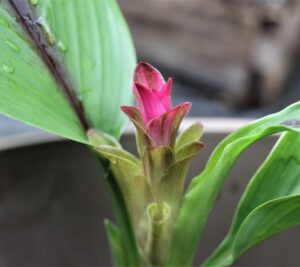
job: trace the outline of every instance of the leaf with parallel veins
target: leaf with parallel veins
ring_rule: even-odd
[[[7,1],[0,2],[0,66],[0,113],[19,120],[31,125],[82,143],[88,143],[81,125],[80,121],[61,92],[60,88],[55,80],[49,72],[44,62],[36,51],[35,45],[23,27],[16,22],[13,12],[6,2]]]
[[[120,106],[132,103],[132,97],[130,88],[131,84],[131,78],[136,62],[134,47],[131,38],[128,28],[116,1],[114,0],[90,0],[86,1],[78,0],[42,0],[36,7],[37,15],[45,19],[57,41],[55,44],[65,65],[74,89],[79,97],[84,108],[85,115],[92,128],[114,135],[115,137],[119,137],[126,119],[119,109]]]
[[[118,137],[125,121],[125,117],[119,112],[119,105],[131,102],[130,86],[131,76],[135,63],[135,55],[129,32],[118,6],[114,0],[107,0],[99,1],[95,0],[87,1],[74,0],[70,1],[50,0],[39,1],[34,7],[28,0],[3,0],[0,4],[0,96],[0,113],[34,126],[82,143],[88,143],[85,133],[89,128],[95,128]],[[113,115],[115,120],[107,119]]]
[[[203,172],[198,176],[194,178],[183,199],[178,218],[174,228],[174,233],[168,266],[180,265],[185,266],[190,266],[200,238],[209,214],[226,179],[230,170],[242,152],[248,148],[254,142],[266,136],[283,131],[289,131],[300,132],[299,126],[300,116],[300,103],[298,102],[277,113],[267,116],[252,123],[233,133],[220,143],[211,156]],[[189,227],[185,227],[188,223]]]
[[[300,144],[300,136],[296,133],[286,133],[278,142],[271,153],[260,168],[253,177],[246,189],[243,195],[236,211],[230,231],[220,246],[215,252],[207,261],[205,265],[209,266],[214,265],[232,264],[236,259],[257,244],[276,234],[289,228],[300,224],[300,178],[300,155],[297,150]]]

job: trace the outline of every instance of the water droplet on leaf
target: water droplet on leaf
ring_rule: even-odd
[[[46,34],[47,40],[51,45],[54,45],[56,41],[56,39],[54,35],[51,31],[50,27],[45,18],[41,16],[42,17],[39,17],[36,21],[37,24],[40,25],[45,34]]]
[[[39,0],[31,0],[31,4],[34,6],[38,5]]]
[[[12,42],[8,40],[6,40],[6,44],[14,51],[18,53],[20,52],[20,48]]]
[[[59,49],[62,53],[66,53],[67,52],[67,48],[65,44],[60,40],[57,42],[57,45]]]
[[[14,73],[15,69],[13,65],[6,63],[5,62],[2,66],[1,70],[2,68],[2,72],[3,71],[6,73],[10,74]]]
[[[83,88],[81,91],[82,94],[87,94],[91,92],[92,91],[91,88]]]

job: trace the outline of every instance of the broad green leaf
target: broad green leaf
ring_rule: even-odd
[[[300,155],[299,151],[300,143],[300,136],[296,133],[291,132],[282,136],[267,159],[254,176],[245,191],[239,205],[232,228],[232,234],[236,233],[248,214],[255,208],[264,203],[277,198],[293,195],[300,194]]]
[[[125,117],[120,110],[121,105],[129,104],[132,100],[131,85],[131,78],[136,61],[134,49],[128,29],[124,19],[115,0],[41,0],[37,6],[38,15],[46,19],[56,42],[56,45],[60,51],[67,68],[75,89],[83,104],[86,115],[92,126],[92,127],[118,137],[125,121]]]
[[[239,231],[235,240],[234,247],[233,256],[234,260],[251,248],[256,245],[268,238],[277,234],[285,230],[300,224],[300,195],[296,195],[288,197],[279,198],[261,205],[250,214],[242,225]]]
[[[222,245],[218,248],[212,257],[207,261],[206,265],[216,265],[230,264],[238,257],[249,249],[273,235],[300,223],[300,154],[299,152],[300,138],[296,133],[287,133],[280,140],[264,163],[252,179],[244,193],[234,218],[232,226]]]
[[[49,73],[45,65],[34,50],[34,46],[25,32],[16,22],[16,21],[6,7],[1,1],[0,6],[0,113],[48,131],[83,143],[87,142],[78,120],[53,79]]]
[[[124,266],[128,266],[128,262],[126,261],[126,257],[123,240],[122,237],[122,233],[119,228],[108,220],[105,220],[105,224],[107,235],[109,242],[111,253],[111,258],[113,262],[114,266],[119,267]]]
[[[229,266],[241,255],[254,246],[262,242],[266,239],[275,235],[285,230],[300,224],[300,195],[291,195],[293,196],[278,198],[261,205],[252,211],[241,226],[234,240],[225,239],[218,249],[202,266]],[[296,249],[295,247],[290,249]]]
[[[232,134],[219,144],[210,158],[205,169],[202,174],[195,178],[184,197],[179,216],[174,229],[174,236],[170,253],[170,258],[169,265],[172,266],[176,265],[187,266],[191,264],[200,237],[208,217],[209,213],[212,208],[217,196],[221,189],[227,177],[230,170],[242,152],[254,142],[268,135],[283,131],[292,131],[299,132],[300,120],[300,103],[298,102],[277,113],[258,120],[252,123]]]

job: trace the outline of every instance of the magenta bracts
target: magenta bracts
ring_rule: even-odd
[[[160,72],[148,63],[141,62],[137,66],[134,73],[132,88],[134,94],[138,105],[138,109],[130,106],[125,106],[121,107],[124,113],[137,124],[137,115],[141,118],[143,130],[151,140],[152,146],[169,146],[173,144],[179,127],[182,120],[188,112],[191,106],[191,103],[187,102],[181,104],[173,108],[172,109],[171,96],[172,80],[170,77],[166,83]]]

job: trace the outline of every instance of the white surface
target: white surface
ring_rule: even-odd
[[[183,121],[183,122],[181,126],[181,130],[187,127],[193,123],[198,122],[202,123],[204,125],[204,129],[205,133],[230,133],[240,128],[253,121],[253,119],[247,119],[225,118],[188,118]],[[131,124],[129,124],[125,129],[124,134],[129,134],[133,132],[135,127]]]
[[[19,127],[14,131],[9,131],[5,134],[0,137],[0,150],[5,150],[24,146],[65,140],[64,138],[33,128],[26,127],[26,131],[22,131]],[[205,133],[218,133],[227,134],[232,132],[254,120],[247,119],[225,118],[189,118],[184,120],[182,124],[182,128],[185,128],[195,122],[200,122],[204,125]],[[124,129],[124,134],[132,134],[134,131],[134,127],[130,124]]]

